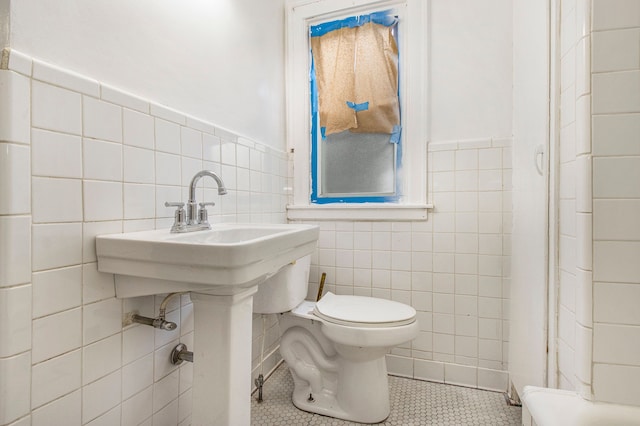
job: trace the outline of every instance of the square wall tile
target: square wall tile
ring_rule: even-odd
[[[35,176],[32,180],[32,195],[33,199],[32,214],[34,223],[57,222],[69,222],[82,221],[83,216],[82,207],[82,180],[73,179],[41,178]]]
[[[83,321],[82,325],[83,329],[83,341],[85,345],[92,343],[117,333],[122,329],[122,300],[113,298],[83,306]]]
[[[14,72],[5,70],[0,70],[0,108],[3,112],[0,116],[0,140],[2,141],[29,144],[30,139],[30,80],[29,78]]]
[[[123,176],[124,182],[137,183],[146,183],[150,184],[155,183],[155,154],[153,150],[138,148],[136,147],[124,146],[123,153]]]
[[[640,4],[635,0],[594,0],[592,8],[592,26],[594,31],[616,29],[621,28],[636,27],[640,26]]]
[[[174,123],[157,118],[155,118],[155,150],[163,152],[176,154],[180,154],[181,150],[180,141],[180,126]]]
[[[82,263],[82,223],[62,223],[60,224],[50,224],[32,225],[33,241],[32,246],[33,258],[32,263],[33,271],[37,271],[73,265]]]
[[[637,391],[637,385],[640,381],[640,367],[619,365],[601,364],[595,363],[593,369],[593,390],[595,399],[599,401],[619,404],[636,405],[640,405],[640,396]]]
[[[27,216],[0,216],[0,246],[0,287],[10,286],[18,284],[31,282],[31,218]]]
[[[163,185],[171,185],[180,186],[182,177],[181,168],[181,157],[177,155],[166,154],[160,152],[156,152],[155,157],[155,168],[156,184]]]
[[[640,309],[637,309],[637,301],[640,300],[640,285],[634,284],[602,283],[594,283],[593,304],[593,309],[594,321],[608,323],[626,324],[640,326]]]
[[[0,358],[0,395],[3,395],[3,403],[0,407],[0,424],[8,424],[17,419],[29,413],[30,409],[30,402],[31,382],[30,377],[31,366],[30,353],[26,352],[16,356],[7,358]]]
[[[122,181],[122,144],[85,138],[83,141],[83,167],[85,179],[105,180]]]
[[[89,181],[84,181],[84,209],[85,221],[117,220],[123,218],[123,184],[119,182]]]
[[[593,330],[593,362],[598,363],[617,364],[632,365],[640,367],[640,360],[638,356],[640,353],[640,326],[621,325],[611,324],[603,324],[595,323]]]
[[[142,357],[151,353],[154,349],[154,331],[152,328],[140,325],[128,328],[123,333],[123,352],[122,356],[123,364],[128,364]]]
[[[593,236],[595,240],[640,240],[640,199],[617,200],[613,199],[598,199],[593,201],[594,212],[593,217]]]
[[[636,112],[640,111],[640,70],[609,73],[601,73],[593,74],[592,79],[592,109],[594,114],[623,113]]]
[[[106,412],[117,405],[121,402],[121,370],[117,371],[82,388],[82,419],[84,424]]]
[[[115,371],[121,367],[122,339],[119,333],[89,345],[83,347],[82,352],[82,382],[84,386],[90,383]]]
[[[220,163],[221,157],[221,152],[220,148],[221,142],[219,138],[210,134],[204,133],[203,136],[203,160],[208,161]]]
[[[36,408],[52,401],[81,387],[81,372],[82,366],[81,351],[77,350],[66,354],[53,358],[41,363],[34,365],[32,371],[32,396],[31,407]]]
[[[611,31],[595,32],[592,34],[593,66],[592,70],[594,73],[612,71],[619,71],[640,68],[640,28],[630,28]]]
[[[33,129],[32,134],[32,161],[31,165],[33,175],[40,176],[55,177],[78,178],[82,178],[82,145],[81,138],[77,136],[37,129]]]
[[[151,424],[153,389],[154,388],[150,387],[128,399],[122,403],[122,426],[136,426],[145,424],[150,426]],[[148,423],[143,423],[145,419],[147,419]]]
[[[637,136],[640,132],[640,114],[630,114],[594,115],[592,121],[593,154],[597,156],[605,156],[609,155],[618,156],[636,156],[640,155],[640,141]]]
[[[30,307],[32,290],[30,285],[25,285],[4,289],[0,288],[0,310],[2,319],[0,322],[0,342],[4,342],[0,346],[0,358],[5,357],[12,356],[31,349],[31,311]]]
[[[155,218],[155,187],[152,185],[124,184],[124,219],[132,219]]]
[[[31,360],[34,364],[59,355],[82,346],[82,337],[81,333],[82,323],[81,308],[71,310],[41,318],[33,321],[33,344]]]
[[[179,383],[179,373],[177,370],[154,383],[153,402],[153,411],[156,412],[178,397]]]
[[[634,283],[640,283],[640,255],[640,242],[612,241],[595,241],[594,246],[593,259],[594,257],[593,277],[594,281],[605,282]]]
[[[155,129],[153,117],[142,113],[125,108],[123,111],[123,144],[148,149],[154,149],[155,141]]]
[[[81,96],[79,93],[57,87],[37,81],[32,81],[32,126],[34,127],[78,135],[82,133],[82,106]]]
[[[202,133],[196,130],[185,127],[180,127],[181,135],[181,155],[191,157],[193,158],[202,159]]]
[[[7,214],[27,214],[31,212],[30,171],[30,148],[27,146],[4,143],[0,143],[0,215]]]
[[[640,182],[640,157],[609,157],[605,158],[594,158],[593,163],[593,198],[640,198],[640,185],[634,183]]]
[[[32,277],[33,295],[33,317],[37,318],[77,307],[82,304],[82,267],[79,265],[72,267],[57,269],[34,273]]]
[[[178,420],[178,400],[176,399],[155,413],[153,417],[153,425],[162,426],[172,426],[177,424]]]
[[[115,142],[122,142],[122,107],[90,97],[84,95],[83,100],[83,135],[86,137]]]
[[[154,359],[152,354],[147,355],[123,367],[123,376],[122,387],[123,399],[129,398],[142,391],[153,384]]]
[[[78,390],[58,399],[31,412],[31,426],[48,426],[53,424],[60,425],[81,425],[81,391]]]

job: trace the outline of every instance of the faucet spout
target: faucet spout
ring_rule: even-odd
[[[207,220],[206,211],[203,204],[203,209],[202,221],[198,219],[198,211],[195,193],[197,184],[201,178],[207,176],[213,178],[217,184],[219,196],[227,194],[227,190],[221,178],[217,174],[212,171],[206,170],[202,170],[194,175],[189,186],[189,198],[187,204],[187,225],[193,229],[210,229],[210,226]]]
[[[195,202],[195,193],[197,184],[200,179],[205,176],[209,176],[215,180],[218,187],[218,195],[226,195],[227,191],[223,181],[221,179],[217,174],[211,171],[207,170],[203,170],[195,174],[191,181],[189,189],[189,202]]]

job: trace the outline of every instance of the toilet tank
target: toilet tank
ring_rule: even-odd
[[[259,284],[257,293],[253,296],[253,312],[263,314],[280,313],[289,311],[295,307],[303,301],[307,295],[310,266],[310,254],[291,264],[287,265],[281,269],[275,274],[260,284]]]

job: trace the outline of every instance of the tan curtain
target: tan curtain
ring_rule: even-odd
[[[374,23],[368,23],[359,27],[335,30],[318,37],[311,37],[311,44],[316,73],[319,101],[320,126],[325,128],[326,135],[347,130],[365,133],[384,133],[391,134],[400,123],[400,117],[398,97],[398,53],[397,46],[390,27]],[[368,102],[368,108],[358,111],[348,106],[348,101],[359,106]]]

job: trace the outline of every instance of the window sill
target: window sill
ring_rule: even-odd
[[[336,204],[334,205],[291,205],[287,206],[287,216],[288,220],[303,221],[313,220],[322,221],[324,220],[349,221],[426,221],[428,210],[433,208],[432,204],[414,205],[404,205],[384,204],[380,205],[354,204]]]

